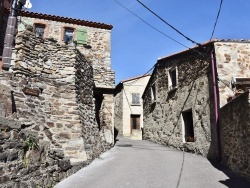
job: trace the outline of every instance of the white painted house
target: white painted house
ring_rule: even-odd
[[[140,76],[122,81],[116,86],[115,91],[115,118],[114,123],[116,128],[119,132],[119,135],[133,139],[140,140],[142,140],[143,117],[143,108],[142,95],[150,77],[150,75],[142,75],[144,76]]]

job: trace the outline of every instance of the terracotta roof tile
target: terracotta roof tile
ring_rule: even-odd
[[[138,76],[124,80],[121,81],[121,83],[122,83],[130,81],[137,79],[138,79],[148,76],[152,76],[149,74],[144,75]]]
[[[41,19],[50,20],[61,22],[69,23],[79,25],[91,27],[105,29],[110,30],[114,27],[113,26],[108,24],[97,22],[88,21],[79,19],[72,18],[60,16],[54,15],[52,15],[40,13],[26,11],[22,11],[21,14],[21,16],[25,17],[29,17]],[[10,10],[6,9],[4,10],[10,12],[8,11]]]
[[[86,26],[98,28],[111,30],[113,27],[114,26],[102,23],[89,21],[78,19],[65,17],[53,15],[39,13],[24,11],[21,14],[21,16],[27,17],[31,17],[35,18],[51,20],[56,21],[69,23],[73,24]]]
[[[191,48],[183,50],[184,51],[180,51],[176,53],[175,53],[162,57],[158,58],[158,61],[169,58],[170,57],[172,57],[176,55],[182,54],[182,53],[194,50],[202,46],[203,46],[217,42],[241,42],[250,43],[250,40],[240,39],[241,40],[233,39],[214,39],[210,41],[207,41],[201,44],[201,46],[197,46],[197,45]]]

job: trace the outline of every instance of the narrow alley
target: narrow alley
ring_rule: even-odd
[[[100,158],[95,160],[88,166],[67,178],[55,186],[55,188],[126,188],[142,188],[147,187],[156,188],[160,187],[169,188],[212,188],[234,187],[241,188],[245,188],[250,187],[249,183],[233,174],[231,171],[215,164],[211,164],[206,158],[189,153],[179,151],[146,141],[136,141],[123,138],[119,138],[114,148],[103,154]]]

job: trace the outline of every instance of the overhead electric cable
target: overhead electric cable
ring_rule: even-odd
[[[210,38],[210,42],[211,41],[214,34],[215,29],[217,24],[218,19],[220,14],[223,1],[224,0],[221,0],[220,5],[216,19],[213,29],[212,34]]]
[[[125,9],[138,18],[143,22],[152,28],[168,38],[177,43],[183,46],[184,47],[188,48],[189,50],[190,48],[174,39],[161,31],[156,28],[147,22],[145,21],[140,17],[136,14],[131,11],[123,5],[117,1],[115,0],[114,1]]]
[[[143,77],[150,74],[147,74],[152,70],[154,69],[156,64],[154,64],[152,68],[148,69],[150,70],[148,71],[144,74],[138,78],[134,79],[134,81],[133,81],[128,84],[124,84],[125,86],[129,86],[135,83],[141,79]]]
[[[144,20],[139,16],[130,10],[119,2],[115,0],[114,1],[129,12],[138,18],[143,22],[155,30],[168,38],[184,47],[197,53],[203,57],[205,56],[200,52],[183,44],[174,39],[161,31],[150,24]],[[155,68],[155,66],[157,63],[153,65],[151,69],[144,74],[142,75],[144,76],[150,72],[151,70]],[[134,83],[140,79],[136,79],[135,81],[129,84],[125,84],[127,85],[131,85],[130,84]],[[195,42],[194,43],[196,44],[200,46],[201,46],[201,45]]]
[[[166,24],[178,33],[188,40],[197,45],[199,46],[202,45],[198,43],[188,37],[181,32],[166,21],[154,12],[141,2],[139,0],[135,0],[139,3],[145,8],[157,17]]]

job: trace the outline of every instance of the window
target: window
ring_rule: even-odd
[[[169,71],[169,78],[168,76],[169,83],[168,81],[169,86],[169,90],[171,90],[175,88],[176,88],[177,84],[177,69],[175,68],[170,70]]]
[[[132,93],[132,105],[140,105],[140,94],[138,93]]]
[[[74,29],[69,28],[65,28],[64,35],[64,42],[67,44],[71,44],[73,42],[74,30]]]
[[[192,142],[196,141],[194,139],[194,135],[193,120],[192,110],[190,108],[190,110],[183,112],[182,113],[183,122],[184,128],[183,126],[184,130],[184,138],[186,142]]]
[[[156,90],[155,85],[154,83],[151,87],[151,101],[153,104],[156,100]]]
[[[44,38],[45,25],[35,25],[34,34],[35,32],[36,37]]]
[[[140,129],[140,115],[131,115],[131,131],[132,133],[132,129]]]

